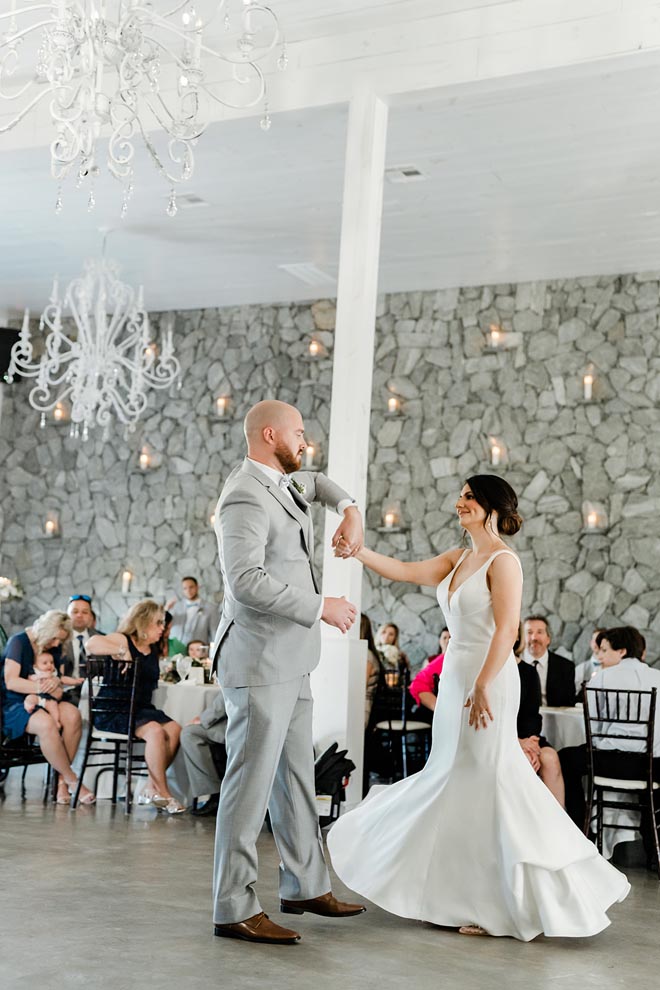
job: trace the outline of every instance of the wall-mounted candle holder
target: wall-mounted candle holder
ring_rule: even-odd
[[[582,506],[583,526],[583,533],[588,534],[601,534],[606,532],[608,528],[608,515],[607,510],[604,504],[599,502],[584,501]]]
[[[484,350],[485,353],[498,353],[512,349],[520,344],[521,340],[519,333],[515,333],[505,329],[500,324],[492,323],[484,331],[486,340],[486,344]]]
[[[60,535],[60,531],[59,518],[57,512],[49,511],[44,522],[44,536],[49,539],[55,538]]]
[[[218,419],[225,419],[229,418],[231,411],[231,398],[225,394],[217,397],[214,401],[214,408],[215,414]]]
[[[310,440],[307,444],[304,452],[302,456],[301,467],[302,470],[315,471],[319,469],[319,463],[320,461],[318,444]]]
[[[127,595],[131,592],[131,587],[134,576],[130,570],[127,569],[122,572],[121,581],[121,590],[123,595]]]
[[[327,355],[327,351],[321,340],[316,337],[311,337],[308,342],[306,357],[312,361],[321,359]]]
[[[586,403],[594,401],[594,387],[596,380],[593,368],[589,367],[584,373],[582,377],[582,391],[583,401]]]
[[[506,455],[506,451],[504,446],[501,441],[494,437],[489,437],[489,460],[492,467],[498,467],[504,462]]]
[[[400,397],[394,394],[390,394],[387,400],[387,407],[385,415],[389,417],[398,417],[403,415],[403,403]]]
[[[67,404],[63,402],[57,402],[53,409],[52,414],[53,422],[57,425],[65,425],[69,423],[70,419],[70,410]]]
[[[138,464],[141,471],[146,472],[152,467],[153,459],[149,449],[146,445],[141,448],[138,458]]]
[[[398,533],[407,532],[407,528],[403,523],[400,505],[397,501],[393,503],[388,503],[383,507],[382,516],[382,523],[377,532],[386,533]]]

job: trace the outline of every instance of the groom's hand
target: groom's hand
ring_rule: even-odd
[[[355,606],[344,598],[338,598],[326,597],[323,602],[323,608],[321,619],[329,625],[333,626],[339,629],[342,633],[346,633],[351,627],[356,619],[357,613]]]
[[[333,536],[331,544],[335,551],[335,555],[346,558],[354,556],[363,548],[364,535],[361,514],[355,506],[348,506],[344,511],[344,518]]]

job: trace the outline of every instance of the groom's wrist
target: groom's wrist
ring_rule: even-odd
[[[338,503],[337,507],[337,511],[340,515],[348,513],[355,510],[359,515],[359,511],[356,500],[351,499],[343,499]]]

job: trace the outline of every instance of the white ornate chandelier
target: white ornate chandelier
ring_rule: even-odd
[[[230,109],[248,108],[264,101],[263,130],[270,127],[264,74],[259,64],[280,41],[279,21],[273,11],[255,0],[54,0],[41,3],[11,0],[11,11],[0,15],[0,29],[7,28],[0,40],[0,100],[12,101],[19,110],[0,130],[0,134],[13,128],[46,99],[56,135],[51,144],[51,173],[59,184],[55,211],[62,210],[61,183],[73,172],[80,184],[89,184],[88,209],[95,206],[94,180],[100,173],[99,146],[102,131],[108,134],[106,165],[111,174],[123,184],[122,217],[133,191],[135,144],[141,142],[171,190],[167,213],[172,216],[177,212],[174,185],[191,177],[194,167],[193,146],[207,125],[200,115],[200,93]],[[35,32],[42,32],[35,73],[26,80],[20,77],[20,52]],[[222,53],[204,44],[202,34],[222,13],[227,45]],[[220,63],[227,67],[224,79],[209,81],[206,72]],[[158,151],[156,131],[165,131],[167,149]],[[288,61],[283,43],[277,66],[284,70]]]
[[[45,425],[47,412],[70,406],[71,436],[87,440],[90,427],[97,424],[108,429],[113,416],[131,430],[147,405],[149,388],[162,389],[171,386],[180,374],[180,364],[174,355],[171,328],[164,333],[160,348],[152,339],[141,286],[138,293],[117,278],[119,265],[104,258],[86,262],[83,275],[70,283],[62,298],[55,278],[50,300],[40,319],[40,330],[48,330],[41,359],[35,362],[29,326],[29,313],[26,309],[19,338],[12,348],[7,380],[11,383],[15,375],[38,379],[29,394],[30,405],[41,414],[41,427]],[[70,315],[71,334],[62,321],[67,309]]]

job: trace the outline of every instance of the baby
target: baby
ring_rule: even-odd
[[[31,714],[38,706],[48,711],[59,729],[61,725],[59,717],[59,702],[62,697],[62,690],[61,681],[57,674],[55,662],[51,653],[41,652],[35,656],[33,664],[33,672],[27,679],[37,681],[53,679],[57,680],[57,686],[53,692],[48,693],[30,694],[26,696],[24,703],[25,710]]]

